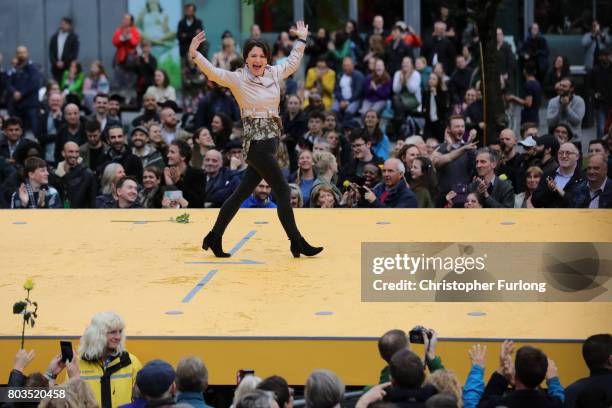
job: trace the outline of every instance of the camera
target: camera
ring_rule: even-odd
[[[432,331],[422,326],[418,325],[417,324],[409,333],[409,339],[410,343],[417,344],[424,344],[424,335],[423,337],[424,331],[430,341],[432,337]]]

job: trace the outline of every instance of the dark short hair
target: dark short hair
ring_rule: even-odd
[[[271,391],[274,393],[276,402],[277,402],[280,408],[282,408],[290,401],[291,397],[288,383],[284,378],[276,375],[266,378],[255,388],[267,391]]]
[[[269,65],[272,61],[271,51],[269,45],[264,41],[257,39],[249,39],[245,44],[243,50],[243,59],[246,61],[249,53],[253,48],[258,47],[262,49],[265,56]]]
[[[91,133],[102,130],[101,129],[101,125],[98,121],[94,119],[95,120],[88,120],[85,125],[85,129],[86,133]]]
[[[109,125],[106,129],[105,132],[109,137],[110,135],[110,131],[115,129],[119,129],[121,130],[123,135],[125,136],[123,129],[123,127],[118,124],[111,124],[113,125]]]
[[[605,140],[601,139],[594,139],[589,141],[589,147],[594,144],[600,144],[603,146],[604,150],[609,151],[609,149]]]
[[[36,157],[27,157],[29,158],[25,159],[23,171],[23,176],[26,180],[28,178],[30,173],[40,168],[47,168],[47,163],[42,158]]]
[[[520,126],[520,133],[522,137],[528,129],[533,128],[538,128],[538,125],[532,122],[526,122]]]
[[[410,389],[420,388],[425,378],[425,373],[423,363],[419,357],[413,352],[407,349],[403,349],[395,353],[391,359],[390,364],[390,373],[395,383],[399,388]]]
[[[372,141],[365,128],[356,128],[351,131],[349,135],[349,139],[350,143],[354,143],[356,140],[360,139],[364,140],[365,143],[371,143]]]
[[[184,9],[191,8],[193,8],[194,11],[197,11],[197,8],[195,4],[193,3],[188,3],[184,5]]]
[[[388,363],[389,363],[394,354],[400,350],[404,349],[408,347],[408,340],[406,334],[403,330],[395,329],[388,331],[379,338],[378,343],[378,348],[380,356]]]
[[[604,367],[607,363],[612,353],[612,334],[596,334],[598,335],[593,335],[586,339],[582,348],[582,354],[585,361],[590,370]]]
[[[192,154],[191,149],[188,143],[183,140],[178,139],[174,139],[170,144],[176,146],[179,150],[179,155],[184,158],[185,162],[188,163],[190,162]]]
[[[109,99],[109,95],[108,94],[103,92],[98,92],[94,97],[94,102],[99,98],[104,98]]]
[[[465,124],[465,119],[463,116],[459,115],[451,115],[448,119],[448,121],[447,122],[449,129],[453,120],[462,120]]]
[[[72,26],[73,25],[73,21],[72,18],[65,16],[61,18],[61,20],[67,23]]]
[[[134,177],[130,176],[124,176],[117,181],[115,185],[115,188],[118,189],[122,188],[126,181],[132,181],[137,185],[138,185],[138,181]]]
[[[323,123],[325,120],[325,116],[322,112],[318,110],[314,110],[309,114],[308,118],[309,122],[311,119],[320,119]]]
[[[186,357],[179,362],[176,369],[176,383],[177,389],[181,392],[202,392],[208,382],[208,370],[203,361],[196,357]]]
[[[14,157],[17,163],[23,165],[26,159],[29,158],[28,154],[30,150],[34,149],[38,152],[37,157],[42,158],[42,149],[39,143],[30,139],[25,138],[17,147],[14,154]],[[31,157],[35,156],[30,156]]]
[[[10,116],[3,121],[3,129],[7,129],[10,126],[16,126],[16,125],[22,128],[23,130],[23,125],[22,120],[18,117],[14,116]]]
[[[534,389],[544,380],[548,367],[548,361],[547,357],[540,349],[530,346],[523,346],[516,353],[515,365],[516,375],[523,385],[530,389]]]

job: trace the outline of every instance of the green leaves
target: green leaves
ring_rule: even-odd
[[[16,302],[13,306],[13,313],[15,314],[19,314],[23,313],[26,308],[27,304],[27,303],[23,301],[18,301],[20,302]]]
[[[190,215],[187,213],[183,213],[175,218],[171,218],[171,221],[184,224],[190,223],[189,222]]]

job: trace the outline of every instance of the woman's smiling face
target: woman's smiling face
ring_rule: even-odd
[[[265,68],[268,62],[264,52],[262,48],[258,47],[253,47],[248,54],[246,61],[246,64],[248,68],[250,73],[255,76],[262,76]]]

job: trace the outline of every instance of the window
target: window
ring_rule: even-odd
[[[309,26],[310,31],[315,32],[321,27],[325,28],[329,31],[344,29],[344,26],[349,17],[349,0],[304,0],[304,17]]]
[[[288,30],[290,25],[293,21],[294,12],[293,11],[293,2],[286,0],[267,0],[262,3],[257,2],[255,6],[255,23],[259,25],[262,32],[272,32],[276,33]]]

